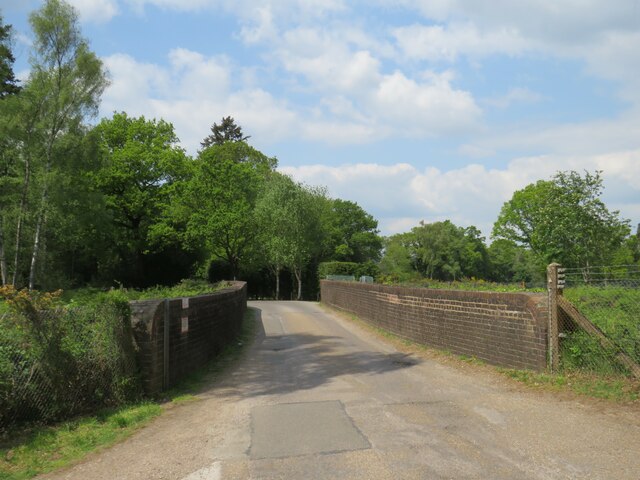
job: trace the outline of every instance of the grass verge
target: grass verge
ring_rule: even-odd
[[[38,474],[45,473],[70,464],[98,449],[112,445],[126,438],[160,414],[162,410],[160,405],[153,403],[140,403],[140,404],[102,411],[97,414],[62,423],[55,426],[34,428],[14,434],[8,442],[0,448],[0,480],[19,480],[31,478]]]
[[[147,400],[139,403],[99,412],[95,414],[47,427],[37,426],[11,433],[8,438],[0,442],[0,480],[18,480],[29,479],[37,475],[68,466],[79,461],[91,453],[111,446],[125,439],[147,424],[154,418],[160,415],[167,406],[187,403],[198,400],[197,394],[207,384],[213,381],[242,355],[245,346],[254,338],[256,311],[248,308],[240,337],[207,365],[187,378],[174,388],[163,393],[163,398],[152,401]]]
[[[389,341],[398,349],[406,352],[423,354],[435,359],[466,366],[469,365],[498,373],[529,387],[541,390],[576,394],[587,398],[602,399],[613,402],[628,404],[632,403],[636,404],[640,403],[640,382],[621,376],[607,376],[574,372],[559,374],[540,373],[532,371],[510,369],[493,366],[477,358],[464,355],[456,355],[449,351],[432,348],[398,336],[392,333],[369,324],[352,313],[337,309],[321,304],[327,310],[357,324],[375,335]]]

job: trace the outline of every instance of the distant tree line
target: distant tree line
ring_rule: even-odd
[[[593,266],[638,264],[640,260],[640,232],[631,236],[629,221],[620,218],[618,211],[609,211],[600,198],[603,188],[601,172],[579,174],[573,171],[559,172],[549,180],[541,180],[518,191],[503,206],[493,228],[492,235],[493,240],[488,247],[476,226],[459,227],[448,221],[421,223],[409,232],[394,235],[385,239],[384,255],[380,263],[381,271],[387,281],[400,281],[421,278],[450,281],[472,278],[502,282],[542,283],[545,278],[545,267],[553,261],[568,267],[588,269]]]
[[[0,266],[2,284],[45,289],[121,285],[137,287],[174,283],[189,276],[250,278],[260,295],[302,298],[306,287],[306,297],[314,297],[317,286],[317,265],[323,261],[379,261],[382,244],[375,219],[355,203],[328,197],[324,189],[300,184],[275,170],[278,161],[256,150],[230,115],[215,123],[193,159],[179,145],[173,126],[164,120],[149,119],[118,112],[91,127],[108,80],[107,72],[80,32],[76,10],[62,0],[48,0],[29,17],[34,35],[30,77],[21,85],[14,76],[10,26],[0,23]]]

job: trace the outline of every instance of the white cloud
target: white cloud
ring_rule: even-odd
[[[461,226],[476,225],[487,237],[503,203],[511,198],[513,192],[540,179],[548,179],[558,170],[603,170],[606,185],[604,199],[611,209],[621,209],[621,215],[636,222],[640,220],[640,149],[597,156],[544,156],[515,159],[504,168],[491,169],[481,165],[475,164],[447,171],[431,167],[422,169],[406,163],[391,165],[368,164],[346,165],[335,167],[319,165],[281,168],[281,170],[299,180],[307,183],[325,185],[332,196],[356,201],[366,210],[379,219],[382,233],[387,235],[408,230],[422,220],[430,222],[448,219]]]
[[[338,31],[327,31],[316,28],[297,28],[284,33],[273,56],[287,73],[292,74],[305,86],[300,89],[321,95],[320,107],[315,114],[323,128],[306,129],[310,134],[308,138],[319,139],[334,143],[342,138],[348,141],[352,139],[357,142],[394,136],[436,136],[453,132],[459,133],[475,127],[481,115],[481,110],[476,104],[470,92],[453,87],[453,76],[451,72],[423,71],[414,78],[399,70],[389,73],[384,72],[382,62],[371,51],[358,48],[367,43],[366,36],[356,29],[349,28]],[[334,130],[347,130],[351,133],[336,136]],[[351,44],[352,40],[359,45]]]
[[[117,0],[69,0],[67,1],[78,10],[80,17],[83,21],[99,23],[107,22],[119,13],[119,10]]]
[[[297,124],[295,115],[284,102],[276,99],[266,91],[240,83],[236,88],[232,88],[231,78],[242,77],[242,72],[237,72],[227,59],[222,57],[207,57],[195,52],[184,49],[174,49],[169,54],[169,66],[142,63],[127,55],[119,54],[106,57],[104,61],[111,74],[111,83],[104,95],[101,111],[102,115],[109,116],[113,110],[126,111],[131,115],[143,115],[149,118],[162,118],[174,124],[177,134],[188,151],[193,154],[199,147],[199,143],[208,133],[209,126],[218,121],[224,116],[231,115],[252,137],[256,144],[266,144],[290,134]]]
[[[513,55],[532,52],[555,57],[576,59],[585,62],[592,74],[622,83],[622,97],[636,105],[640,104],[640,63],[638,53],[640,46],[640,33],[637,28],[640,9],[637,0],[620,0],[613,2],[598,0],[569,0],[559,2],[555,0],[494,0],[488,9],[485,3],[474,0],[379,0],[378,4],[417,10],[425,16],[425,23],[398,28],[394,32],[399,47],[407,58],[454,61],[460,56],[485,56],[493,54]]]
[[[399,128],[403,128],[408,133],[420,136],[430,136],[434,134],[463,130],[473,126],[480,115],[480,111],[470,93],[462,90],[456,90],[452,87],[447,74],[441,75],[432,74],[430,80],[420,83],[408,78],[399,71],[391,75],[385,75],[378,86],[371,102],[374,110],[383,119],[391,119],[398,128],[395,133],[400,133]]]
[[[460,55],[477,56],[484,56],[497,53],[512,55],[520,54],[527,48],[527,44],[521,37],[516,28],[505,26],[481,33],[473,23],[453,23],[448,25],[422,25],[416,24],[394,29],[393,34],[402,53],[408,58],[414,60],[446,61],[455,62]]]
[[[540,94],[535,92],[527,88],[521,87],[515,87],[510,89],[507,93],[501,96],[489,98],[484,100],[483,103],[496,108],[505,109],[516,103],[523,103],[528,104],[537,103],[543,100],[545,98]]]

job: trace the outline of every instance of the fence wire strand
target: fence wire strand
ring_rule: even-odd
[[[137,369],[128,315],[111,304],[92,307],[47,310],[28,316],[12,312],[6,312],[0,316],[0,434],[24,422],[38,422],[43,423],[67,418],[97,408],[121,404],[138,396],[140,392]]]
[[[636,377],[640,371],[640,265],[624,265],[622,266],[603,266],[584,268],[568,268],[564,270],[565,280],[564,297],[577,309],[578,315],[560,310],[559,320],[561,368],[566,371],[578,370],[607,375],[620,375]]]

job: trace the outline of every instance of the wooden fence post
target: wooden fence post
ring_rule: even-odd
[[[547,266],[548,305],[549,314],[548,337],[549,341],[548,352],[548,366],[551,372],[557,372],[559,364],[559,326],[558,295],[561,295],[562,291],[559,287],[559,272],[560,264],[553,263]]]
[[[169,388],[170,380],[169,372],[170,340],[170,303],[169,299],[164,299],[164,318],[163,341],[163,389],[166,390]]]

